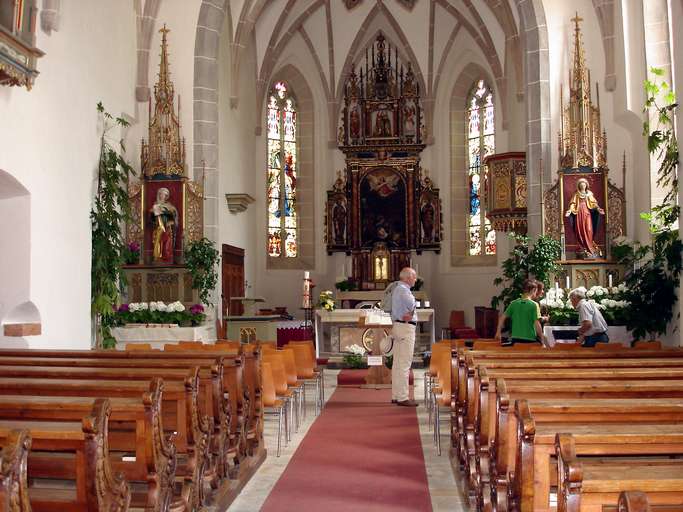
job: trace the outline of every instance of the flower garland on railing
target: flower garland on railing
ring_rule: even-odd
[[[586,293],[586,300],[596,305],[603,315],[608,325],[624,325],[630,303],[625,298],[627,291],[626,284],[622,283],[617,286],[610,288],[599,286],[594,286],[589,289],[582,287],[577,288]],[[540,304],[547,312],[550,325],[578,325],[578,313],[573,307],[571,301],[563,289],[557,288],[552,288],[547,291],[545,298],[541,299]]]
[[[122,304],[117,308],[114,314],[116,325],[137,324],[176,324],[180,326],[198,326],[205,320],[204,307],[200,304],[195,304],[188,309],[179,301],[167,304],[160,301],[154,302],[146,302]]]

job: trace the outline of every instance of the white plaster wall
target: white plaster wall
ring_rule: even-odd
[[[303,39],[298,35],[290,41],[274,68],[275,73],[284,66],[291,65],[299,70],[305,78],[313,96],[314,112],[314,156],[315,194],[314,231],[316,268],[311,269],[311,277],[317,286],[314,292],[315,298],[321,290],[333,288],[337,270],[332,259],[327,257],[323,237],[323,225],[325,190],[331,187],[334,180],[334,151],[327,147],[327,130],[328,122],[326,97],[314,62]],[[255,295],[266,298],[268,306],[286,306],[291,314],[302,317],[301,306],[301,281],[303,277],[303,270],[275,270],[266,268],[265,231],[266,222],[265,199],[266,140],[264,129],[262,135],[255,137],[254,150],[255,154],[253,175],[255,196],[256,247],[253,261],[254,265]],[[265,103],[260,115],[265,119]]]
[[[255,141],[254,132],[257,120],[255,90],[254,84],[256,73],[254,44],[250,45],[243,54],[237,93],[239,100],[237,108],[231,109],[229,105],[230,92],[230,42],[226,35],[227,26],[223,28],[219,58],[219,191],[218,198],[220,237],[220,242],[245,249],[245,279],[252,284],[255,279],[255,253],[259,250],[265,250],[265,239],[261,245],[257,241],[256,219],[258,211],[263,208],[263,202],[251,204],[245,212],[235,214],[229,212],[225,198],[225,193],[247,193],[256,198],[256,190],[260,187],[265,189],[265,170],[261,173],[255,164]],[[257,184],[257,176],[263,179]]]
[[[61,4],[61,29],[48,36],[38,29],[36,45],[47,54],[37,63],[40,74],[32,91],[18,88],[0,87],[0,141],[0,168],[15,176],[31,194],[31,274],[30,297],[39,310],[42,318],[42,335],[28,338],[31,348],[87,348],[91,347],[90,318],[90,210],[94,179],[99,153],[99,130],[96,103],[101,100],[114,115],[134,113],[135,57],[135,14],[132,2],[120,2],[63,0]]]
[[[2,324],[9,312],[30,298],[30,196],[26,194],[0,200],[0,238],[3,243],[0,252],[0,281],[2,285],[0,289],[0,324]],[[3,334],[0,330],[0,341]],[[1,185],[8,185],[5,181]]]

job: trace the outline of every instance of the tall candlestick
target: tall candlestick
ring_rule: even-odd
[[[559,284],[556,280],[555,284],[555,288],[556,294],[557,296],[557,292],[559,291]]]
[[[613,284],[613,278],[612,274],[608,274],[608,284],[609,288],[612,288]]]
[[[569,276],[566,276],[566,288],[569,289],[570,287],[570,280]]]
[[[305,271],[304,274],[304,279],[310,279],[310,273],[309,271]]]

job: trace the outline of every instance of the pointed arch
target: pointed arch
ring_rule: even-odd
[[[492,75],[478,63],[470,62],[458,76],[452,90],[450,101],[450,130],[451,152],[450,162],[451,194],[451,228],[451,265],[456,266],[486,266],[498,264],[496,255],[481,255],[471,256],[469,250],[468,227],[469,188],[468,177],[467,144],[467,131],[466,118],[468,97],[474,85],[480,80],[484,80],[493,88],[494,96],[500,96],[500,91],[495,88],[495,82]],[[502,104],[497,100],[498,105]]]
[[[285,82],[296,99],[297,109],[297,142],[298,160],[296,172],[296,196],[298,252],[296,257],[288,258],[275,258],[267,257],[266,269],[310,269],[315,267],[315,211],[314,194],[315,186],[314,163],[314,144],[315,122],[313,93],[303,74],[293,64],[287,64],[273,73],[268,85],[267,92],[274,83]],[[260,231],[259,240],[263,241],[262,247],[267,251],[268,230],[266,215]],[[259,111],[260,119],[265,120],[267,115],[265,107],[267,103],[265,96],[261,100],[262,107]],[[266,172],[264,168],[263,174],[265,183]],[[261,149],[266,152],[265,144]]]

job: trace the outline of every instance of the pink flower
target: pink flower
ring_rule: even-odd
[[[128,248],[131,252],[136,253],[140,251],[140,244],[137,242],[134,241],[128,244]]]
[[[194,304],[194,305],[190,307],[190,312],[195,315],[200,314],[204,312],[204,308],[203,305],[199,304]]]

